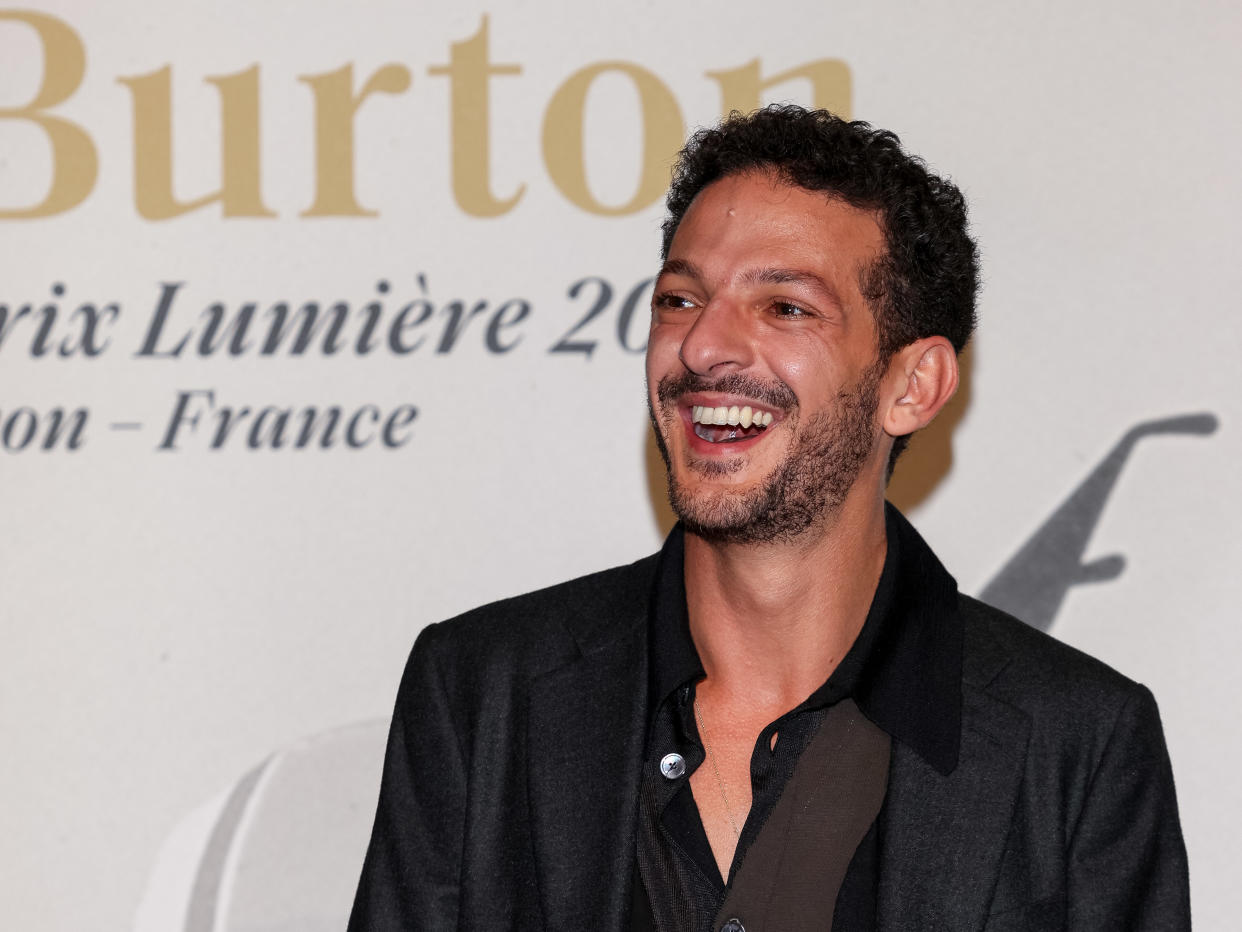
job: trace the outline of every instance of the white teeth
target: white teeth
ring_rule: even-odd
[[[693,405],[691,413],[691,423],[722,426],[727,425],[747,428],[752,426],[765,427],[773,422],[773,413],[760,411],[749,406],[740,407],[736,405],[715,407],[700,405]]]

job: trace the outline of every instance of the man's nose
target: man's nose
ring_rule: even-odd
[[[752,364],[754,356],[753,337],[743,310],[728,302],[714,300],[704,307],[682,340],[679,356],[688,370],[704,376],[744,369]]]

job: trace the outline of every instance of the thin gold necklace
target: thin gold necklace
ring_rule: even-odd
[[[694,713],[700,736],[703,741],[706,757],[711,763],[714,776],[724,805],[725,813],[736,839],[740,841],[740,832],[729,802],[724,782],[721,776],[717,763],[717,758],[711,747],[699,710],[696,696],[694,707]]]

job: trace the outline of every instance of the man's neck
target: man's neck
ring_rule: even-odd
[[[864,502],[848,500],[832,519],[790,541],[754,544],[712,542],[688,533],[685,539],[685,581],[691,634],[708,676],[702,687],[728,707],[740,702],[769,720],[799,704],[825,681],[851,647],[863,625],[883,567],[887,547],[882,497]]]

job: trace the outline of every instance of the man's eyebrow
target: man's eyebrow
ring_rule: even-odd
[[[778,268],[762,268],[748,271],[742,277],[742,282],[749,285],[768,284],[804,283],[826,290],[830,290],[827,285],[821,277],[811,272],[802,270]]]
[[[660,274],[678,275],[698,280],[702,280],[702,272],[697,266],[687,260],[674,258],[666,260],[661,269]]]
[[[840,303],[841,298],[836,288],[816,273],[807,270],[783,268],[761,268],[748,271],[742,275],[742,282],[750,286],[764,285],[799,284],[805,285],[817,290],[835,302]]]
[[[740,275],[740,282],[744,285],[751,287],[762,285],[801,284],[812,287],[836,302],[840,302],[840,297],[836,289],[816,273],[802,269],[764,267],[750,270]],[[659,275],[676,275],[702,282],[704,276],[700,268],[688,260],[677,258],[665,260]]]

